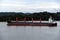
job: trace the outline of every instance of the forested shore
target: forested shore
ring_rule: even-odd
[[[38,21],[40,17],[42,20],[43,21],[47,21],[51,15],[52,17],[52,19],[56,21],[60,21],[60,12],[53,13],[51,12],[41,12],[29,13],[17,12],[0,12],[0,22],[11,20],[15,21],[17,16],[18,19],[19,17],[19,21],[23,21],[25,17],[26,19],[26,21],[31,21],[33,17],[35,21]]]

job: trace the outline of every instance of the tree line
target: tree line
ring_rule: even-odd
[[[25,17],[27,21],[33,20],[31,19],[34,18],[34,20],[39,20],[40,17],[41,19],[47,21],[51,15],[52,17],[52,19],[58,21],[60,21],[60,12],[53,13],[49,12],[38,12],[32,13],[28,13],[16,12],[0,12],[0,21],[6,21],[11,20],[15,21],[16,20],[16,16],[19,20],[20,21],[24,20]]]

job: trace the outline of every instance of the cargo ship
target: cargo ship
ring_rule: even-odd
[[[16,21],[8,21],[7,24],[9,26],[57,26],[57,23],[55,22],[53,22],[52,17],[50,17],[48,22],[41,22],[42,21],[41,18],[39,20],[41,21],[39,22],[34,22],[34,19],[32,17],[32,22],[26,22],[26,18],[24,18],[24,21],[20,21],[19,23],[18,18],[16,18]]]

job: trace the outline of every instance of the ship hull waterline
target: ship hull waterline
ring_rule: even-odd
[[[6,24],[9,26],[57,26],[57,23],[38,23],[34,22],[36,23],[30,22],[13,22]]]

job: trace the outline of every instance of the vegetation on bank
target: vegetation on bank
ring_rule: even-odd
[[[47,12],[41,12],[35,13],[37,12],[33,13],[27,13],[17,12],[19,13],[13,12],[0,12],[0,21],[6,21],[11,20],[15,21],[17,16],[19,19],[19,21],[21,21],[26,17],[27,22],[28,21],[32,19],[33,17],[35,21],[36,20],[39,20],[39,18],[42,18],[42,20],[46,20],[45,21],[49,19],[49,18],[51,15],[53,20],[58,20],[59,22],[60,18],[60,12],[53,13]]]

